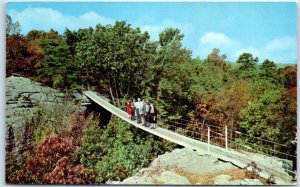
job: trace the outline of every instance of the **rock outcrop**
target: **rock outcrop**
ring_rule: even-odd
[[[16,134],[22,132],[24,125],[37,111],[39,107],[43,106],[52,107],[57,104],[65,102],[66,96],[65,94],[55,89],[43,86],[39,83],[30,80],[30,79],[22,77],[11,76],[11,77],[6,78],[6,125],[7,127],[11,126]],[[81,106],[81,103],[89,104],[89,100],[84,96],[78,93],[76,93],[68,97],[73,99],[71,103],[77,106],[79,110],[85,110],[85,106]]]
[[[196,152],[186,148],[181,149],[176,149],[170,153],[166,153],[157,157],[156,159],[152,161],[148,168],[143,168],[133,176],[126,179],[121,182],[115,182],[113,183],[126,184],[152,184],[187,185],[195,184],[200,185],[263,185],[261,178],[257,179],[247,179],[246,171],[235,166],[228,162],[221,161],[214,157],[207,155],[200,155]]]

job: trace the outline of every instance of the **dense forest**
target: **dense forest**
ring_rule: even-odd
[[[7,25],[6,52],[6,77],[10,76],[15,73],[39,82],[43,84],[66,92],[70,92],[91,89],[109,97],[115,105],[122,106],[124,102],[135,97],[140,97],[153,101],[157,107],[159,119],[183,119],[200,125],[204,123],[210,125],[222,127],[227,126],[231,129],[237,130],[243,133],[286,145],[289,149],[281,150],[289,154],[295,154],[291,141],[295,139],[297,123],[296,116],[297,68],[296,64],[281,66],[268,59],[260,59],[249,53],[242,53],[235,62],[229,62],[219,49],[213,49],[206,59],[193,58],[191,51],[183,46],[182,42],[184,35],[176,28],[167,28],[159,34],[158,40],[152,40],[148,32],[143,32],[138,28],[134,28],[128,23],[124,21],[117,21],[112,25],[97,25],[93,28],[84,28],[73,31],[66,28],[64,33],[60,34],[54,30],[47,31],[33,30],[24,35],[20,34],[20,26],[7,15],[6,20]],[[106,127],[99,127],[99,121],[93,116],[83,117],[69,110],[69,123],[65,124],[65,129],[60,131],[62,121],[56,120],[50,124],[47,120],[47,112],[43,112],[27,124],[30,133],[26,136],[32,143],[19,157],[11,156],[15,154],[12,150],[14,143],[11,139],[12,133],[10,127],[8,130],[6,166],[6,182],[11,183],[70,183],[74,184],[91,183],[102,183],[108,180],[122,180],[148,164],[156,156],[174,148],[175,145],[136,129],[117,119],[113,118]],[[246,139],[241,140],[244,144],[251,143]],[[49,125],[40,125],[44,123]]]

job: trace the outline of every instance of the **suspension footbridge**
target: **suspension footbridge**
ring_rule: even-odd
[[[205,129],[201,129],[207,132],[204,140],[201,135],[201,139],[195,138],[200,136],[191,136],[189,132],[183,133],[179,133],[177,128],[178,122],[174,121],[163,121],[162,127],[158,127],[155,129],[151,129],[147,127],[143,126],[128,118],[127,113],[121,109],[111,104],[108,99],[92,91],[84,91],[83,93],[93,102],[99,105],[116,116],[134,126],[154,135],[190,149],[196,150],[199,154],[207,154],[218,158],[221,160],[227,161],[241,168],[245,168],[249,163],[254,163],[262,170],[259,174],[261,177],[266,179],[272,176],[276,178],[276,184],[289,184],[292,179],[291,174],[292,172],[290,166],[292,161],[291,157],[295,157],[295,155],[289,155],[272,149],[271,152],[277,155],[283,155],[287,158],[280,158],[272,155],[260,154],[256,152],[251,152],[251,147],[248,152],[238,150],[229,145],[234,145],[234,140],[230,139],[227,135],[230,130],[226,129],[225,133],[220,133],[220,131],[213,131],[214,128],[209,126]],[[215,144],[211,141],[217,138],[221,139],[225,142],[224,146]],[[278,145],[274,144],[274,146],[284,146],[279,144]],[[262,139],[257,138],[258,140],[263,141]],[[199,167],[201,167],[201,163],[199,163]],[[192,132],[193,135],[196,132]]]

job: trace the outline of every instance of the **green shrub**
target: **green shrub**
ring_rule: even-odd
[[[97,118],[93,118],[93,116],[91,116],[86,120],[87,128],[83,131],[83,135],[82,140],[80,144],[80,148],[76,151],[75,158],[75,160],[79,160],[81,164],[82,164],[86,167],[92,169],[94,169],[97,163],[101,158],[102,152],[101,139],[102,131],[98,126],[99,122]]]
[[[47,136],[53,134],[63,134],[71,130],[72,126],[72,124],[70,124],[71,117],[74,112],[75,112],[76,106],[69,102],[65,102],[61,103],[52,105],[41,105],[36,114],[32,117],[32,122],[36,128],[35,129],[33,133],[35,142],[38,144]]]
[[[107,126],[103,129],[99,129],[97,120],[89,120],[87,129],[84,132],[84,134],[80,149],[77,152],[77,158],[85,167],[93,170],[96,175],[95,183],[104,183],[108,180],[123,180],[132,175],[142,168],[148,166],[150,162],[160,154],[162,154],[166,151],[170,151],[175,147],[174,144],[167,143],[142,130],[138,129],[119,119],[113,118]]]

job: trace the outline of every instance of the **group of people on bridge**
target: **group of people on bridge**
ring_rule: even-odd
[[[149,100],[144,101],[139,98],[136,100],[137,99],[133,99],[132,104],[131,102],[127,102],[126,107],[126,109],[128,116],[131,120],[135,120],[136,122],[137,123],[149,128],[154,129],[156,128],[157,118],[157,114],[156,109],[153,104],[154,103],[147,101]]]

